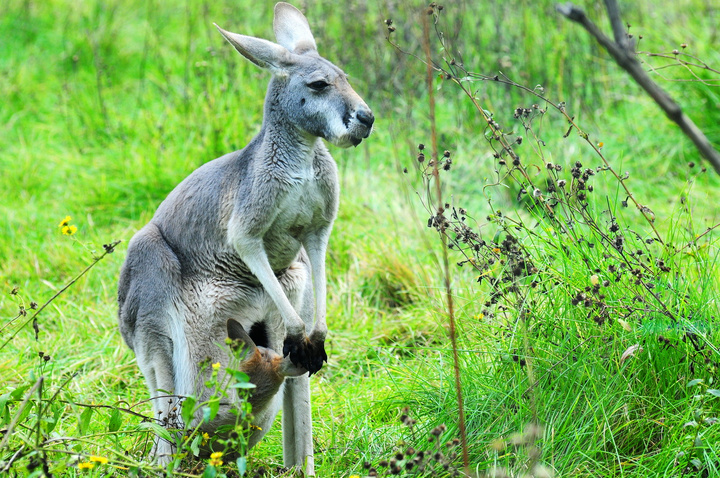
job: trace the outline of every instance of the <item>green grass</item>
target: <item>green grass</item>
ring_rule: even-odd
[[[460,364],[471,468],[481,475],[501,466],[518,473],[540,462],[559,476],[715,476],[720,468],[720,400],[715,395],[718,361],[719,276],[717,232],[701,235],[720,221],[717,193],[720,182],[684,137],[580,29],[554,14],[551,2],[514,1],[478,7],[471,1],[446,6],[439,24],[469,70],[493,76],[499,69],[519,84],[542,85],[551,101],[562,101],[618,173],[629,172],[628,185],[636,199],[654,210],[658,233],[681,252],[641,242],[653,233],[635,207],[621,208],[625,195],[610,174],[597,175],[587,211],[601,228],[609,227],[609,208],[626,234],[628,250],[647,249],[647,256],[667,262],[670,273],[653,266],[641,286],[626,277],[616,283],[608,267],[619,260],[592,227],[579,227],[574,237],[559,235],[557,223],[533,212],[533,200],[517,198],[522,182],[504,174],[484,137],[483,118],[452,82],[437,80],[439,147],[452,151],[453,169],[443,176],[445,199],[464,208],[485,239],[499,244],[511,231],[522,239],[523,253],[538,263],[538,288],[520,282],[524,304],[510,291],[488,307],[493,289],[468,265],[451,269],[459,332]],[[14,421],[13,433],[0,452],[0,461],[21,477],[43,454],[55,476],[129,474],[114,466],[143,465],[152,435],[128,409],[147,416],[151,413],[144,382],[116,327],[116,282],[128,239],[146,223],[167,193],[200,164],[245,145],[258,129],[268,75],[242,59],[215,33],[212,21],[230,30],[272,39],[271,2],[238,3],[189,0],[175,7],[162,2],[8,2],[0,8],[0,263],[0,441]],[[345,69],[378,118],[374,135],[355,150],[332,150],[341,170],[342,201],[329,252],[329,363],[312,380],[317,476],[365,475],[364,461],[374,467],[408,447],[435,450],[427,435],[440,424],[447,425],[439,443],[458,437],[457,411],[437,232],[426,227],[430,213],[421,206],[424,186],[416,165],[417,143],[431,143],[424,65],[387,44],[385,19],[393,18],[394,41],[421,57],[422,2],[348,1],[344,11],[332,1],[303,4],[322,54]],[[717,30],[709,1],[689,0],[660,8],[638,1],[624,15],[646,51],[669,51],[687,42],[689,52],[718,67]],[[477,98],[504,128],[526,137],[518,148],[532,180],[543,185],[542,161],[512,112],[539,99],[495,82],[477,82]],[[551,111],[531,127],[545,142],[544,159],[564,166],[564,177],[576,161],[595,168],[601,160],[575,132],[565,139],[567,120]],[[717,87],[658,79],[716,145],[720,144],[720,97]],[[250,468],[281,476],[280,426],[249,454]],[[601,326],[573,297],[590,286],[592,274],[613,282],[601,290],[611,314]],[[43,305],[117,239],[123,242],[38,315],[38,340],[29,322],[31,301]],[[110,463],[85,472],[76,467],[91,455],[109,457]],[[74,237],[62,236],[57,225],[68,214],[79,230]],[[598,25],[607,25],[599,6],[585,5]],[[498,210],[522,225],[517,231],[497,220]],[[417,423],[410,428],[399,421],[404,406]],[[689,72],[670,67],[666,76],[688,80]],[[622,353],[637,343],[643,349],[623,362]],[[29,390],[43,377],[42,402]],[[200,475],[204,461],[184,471]],[[464,259],[451,249],[451,265]],[[491,272],[500,278],[506,269],[497,265]],[[433,40],[435,59],[445,54]],[[494,186],[497,167],[504,186]],[[663,306],[679,320],[668,322]],[[589,250],[578,236],[598,245]],[[542,431],[527,431],[536,420]],[[512,260],[504,248],[497,258]]]

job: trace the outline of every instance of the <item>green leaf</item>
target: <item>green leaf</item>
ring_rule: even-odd
[[[30,413],[33,409],[33,403],[35,402],[30,402],[19,411],[13,419],[13,420],[17,420],[17,423],[25,423],[26,419],[30,414]]]
[[[202,411],[203,413],[203,422],[207,423],[208,422],[214,419],[217,414],[219,410],[219,398],[213,398],[209,401],[207,406],[203,407]]]
[[[108,422],[108,432],[114,432],[120,429],[122,422],[122,417],[121,413],[119,409],[115,408],[111,413]]]
[[[9,421],[10,416],[6,407],[7,402],[10,398],[10,394],[8,393],[0,396],[0,425],[6,425]]]
[[[209,401],[209,407],[211,412],[210,416],[210,420],[214,419],[216,416],[219,410],[220,401],[219,398],[214,398]]]
[[[181,411],[181,416],[185,425],[188,425],[192,420],[194,415],[196,403],[196,399],[192,396],[188,396],[183,399]]]
[[[52,411],[52,417],[48,416],[42,418],[41,422],[45,433],[50,434],[54,429],[59,421],[60,417],[63,413],[65,408],[64,406],[58,403],[53,403],[49,406]]]
[[[157,435],[162,439],[172,442],[174,441],[172,436],[170,432],[165,428],[158,424],[153,422],[141,422],[135,429],[139,431],[146,430],[150,430]]]
[[[31,385],[29,384],[18,387],[10,393],[10,398],[13,400],[18,400],[22,399],[25,391],[29,389]]]
[[[208,465],[205,469],[202,475],[202,478],[214,478],[217,476],[217,472],[214,466],[210,465]]]
[[[190,449],[193,454],[195,457],[199,456],[200,451],[199,447],[201,442],[203,438],[202,435],[197,434],[193,440],[190,445]]]
[[[226,373],[230,374],[235,381],[240,382],[246,383],[250,380],[248,375],[241,371],[227,368],[225,369]]]
[[[230,386],[230,388],[241,389],[251,389],[256,388],[256,385],[252,383],[248,382],[238,382]]]
[[[83,410],[80,416],[78,425],[78,429],[79,435],[86,435],[89,427],[91,418],[93,413],[93,408],[88,407]]]
[[[240,456],[236,461],[237,466],[240,477],[244,476],[247,470],[247,460],[245,456]]]
[[[687,388],[693,387],[703,382],[703,379],[693,379],[695,380],[691,380],[687,385]]]
[[[709,389],[708,388],[707,393],[712,395],[716,397],[720,397],[720,390],[716,389]]]

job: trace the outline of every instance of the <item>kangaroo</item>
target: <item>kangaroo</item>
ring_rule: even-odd
[[[306,17],[287,2],[275,5],[273,25],[277,43],[216,28],[237,51],[254,64],[273,73],[266,93],[262,128],[246,147],[204,164],[180,183],[162,202],[151,220],[131,239],[120,274],[118,292],[120,331],[125,341],[134,352],[151,394],[156,419],[165,424],[183,396],[192,395],[202,400],[208,397],[200,363],[219,363],[225,368],[231,359],[223,342],[236,328],[226,322],[233,316],[255,345],[287,357],[294,366],[308,373],[292,373],[261,400],[254,399],[251,447],[258,442],[268,430],[282,405],[284,466],[304,468],[307,475],[314,476],[309,376],[317,372],[328,358],[323,347],[326,336],[326,250],[339,199],[337,168],[322,139],[341,147],[356,146],[371,133],[375,116],[349,84],[343,71],[319,55]],[[173,445],[157,437],[152,453],[161,464],[170,461]],[[257,381],[269,378],[258,368],[252,377]],[[219,422],[229,410],[220,406]],[[200,422],[197,416],[191,426]]]

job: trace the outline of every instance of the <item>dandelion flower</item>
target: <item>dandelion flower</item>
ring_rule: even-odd
[[[222,452],[214,452],[210,455],[210,459],[209,464],[212,466],[221,466],[223,463],[221,459],[221,458],[223,454]]]
[[[101,456],[90,456],[89,459],[92,462],[96,462],[102,464],[107,464],[109,460],[108,459],[108,458]]]
[[[91,469],[95,467],[94,463],[90,462],[83,462],[77,464],[78,469]]]

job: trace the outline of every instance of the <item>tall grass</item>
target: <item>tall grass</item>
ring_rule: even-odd
[[[439,44],[438,61],[428,64],[438,72],[439,82],[454,82],[476,108],[494,162],[492,178],[482,180],[483,195],[491,211],[484,221],[464,207],[464,190],[445,203],[429,191],[441,187],[438,170],[451,171],[459,160],[448,151],[426,157],[423,145],[418,146],[417,167],[422,184],[420,196],[430,216],[427,225],[439,232],[443,246],[456,252],[458,266],[472,270],[462,278],[481,283],[470,303],[476,314],[467,316],[468,350],[463,377],[472,377],[480,370],[495,367],[494,374],[463,386],[469,393],[464,405],[472,418],[467,429],[478,431],[490,420],[497,436],[470,436],[478,472],[493,476],[528,476],[556,472],[575,476],[594,475],[600,469],[609,475],[664,476],[669,473],[712,475],[717,469],[717,389],[713,388],[718,367],[717,328],[717,225],[699,227],[693,220],[690,189],[677,198],[678,208],[666,219],[670,238],[656,228],[656,214],[631,191],[634,181],[629,174],[619,175],[603,152],[604,143],[592,141],[563,102],[553,104],[541,86],[526,88],[502,74],[490,76],[468,72],[469,65],[451,48],[441,25],[435,23]],[[502,124],[477,95],[477,82],[506,85],[526,94],[528,107],[514,108],[514,125]],[[419,409],[431,409],[429,422],[446,421],[463,424],[455,419],[457,407],[447,397],[438,404],[436,388],[421,380],[411,401],[426,396]],[[548,137],[577,138],[596,156],[596,167],[587,168],[581,155],[556,161]],[[493,192],[506,187],[516,193],[514,209],[499,208]],[[493,337],[493,343],[483,345],[473,329],[479,329]],[[566,127],[553,132],[552,112],[558,113]],[[428,12],[438,23],[442,9],[435,5]],[[694,428],[694,441],[681,435],[688,426]],[[452,380],[444,379],[439,389],[452,388]],[[512,429],[531,432],[508,438]],[[686,421],[689,412],[704,420]]]

